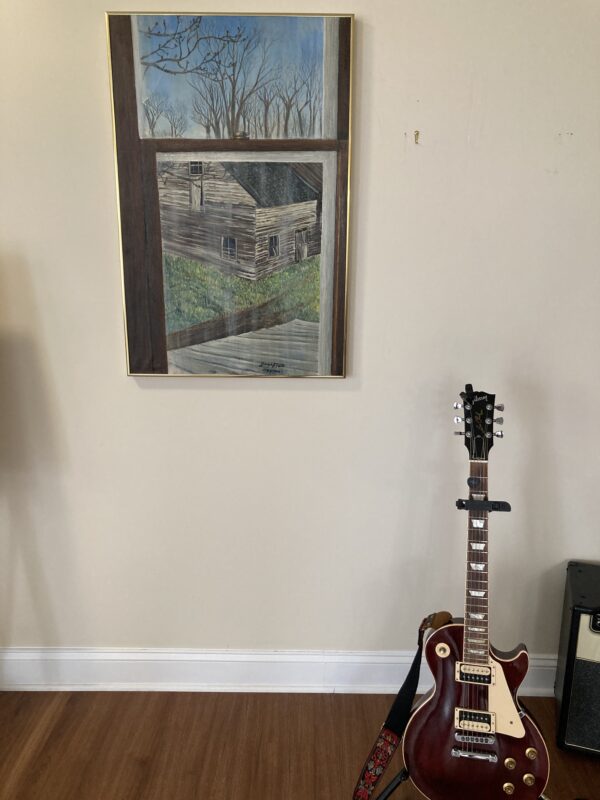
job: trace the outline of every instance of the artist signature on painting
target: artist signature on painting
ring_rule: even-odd
[[[278,362],[274,361],[272,362],[260,362],[260,367],[263,372],[267,374],[281,374],[285,366],[284,362]]]

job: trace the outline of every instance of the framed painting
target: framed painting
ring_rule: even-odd
[[[110,56],[122,254],[128,369],[130,375],[344,377],[345,350],[351,82],[352,16],[280,15],[164,15],[108,13],[107,20]]]

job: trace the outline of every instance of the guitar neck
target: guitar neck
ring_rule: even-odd
[[[463,661],[473,664],[489,664],[489,585],[488,576],[489,554],[488,524],[489,512],[469,510],[468,527],[465,604],[465,620],[463,654]],[[488,500],[488,460],[470,460],[469,500]]]

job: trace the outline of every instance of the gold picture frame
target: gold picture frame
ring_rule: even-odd
[[[131,14],[107,13],[121,247],[128,374],[243,377],[345,377],[352,49],[353,15],[215,14]]]

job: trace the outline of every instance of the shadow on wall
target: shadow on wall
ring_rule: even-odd
[[[14,643],[38,646],[56,646],[61,635],[57,621],[57,589],[73,583],[68,557],[67,524],[61,479],[65,460],[64,444],[59,443],[60,416],[49,386],[47,362],[42,351],[44,340],[40,327],[39,311],[35,301],[26,265],[15,258],[3,258],[0,264],[0,372],[2,379],[0,390],[0,542],[1,546],[0,583],[0,645],[5,647]],[[0,682],[11,682],[10,660],[0,659]],[[69,614],[78,605],[74,596],[68,604]],[[51,676],[39,675],[41,682]]]
[[[510,385],[511,395],[518,399],[520,408],[516,412],[521,416],[525,450],[524,462],[514,470],[515,486],[526,487],[520,498],[525,504],[522,515],[523,529],[517,529],[513,523],[511,535],[514,539],[513,557],[501,565],[499,584],[510,584],[512,576],[517,572],[521,595],[519,601],[526,601],[527,615],[519,624],[521,631],[520,636],[532,641],[535,637],[547,640],[543,652],[556,653],[562,606],[566,563],[562,561],[543,571],[537,567],[557,540],[569,535],[563,519],[560,497],[557,456],[553,440],[547,436],[554,423],[543,386],[517,378]],[[535,572],[533,577],[523,573],[526,566],[530,570],[533,564]]]
[[[460,446],[464,450],[464,440],[457,441],[454,433],[452,403],[457,395],[457,388],[449,374],[435,379],[427,377],[407,388],[403,400],[403,418],[417,420],[419,424],[403,425],[404,433],[396,438],[402,442],[399,456],[404,467],[397,472],[397,485],[390,485],[390,492],[395,492],[398,504],[395,543],[387,555],[390,583],[395,586],[395,596],[390,595],[386,607],[386,615],[381,617],[382,633],[397,630],[400,623],[411,637],[403,641],[416,642],[416,629],[423,618],[431,612],[447,608],[455,616],[462,616],[462,601],[464,540],[454,538],[454,516],[458,513],[451,502],[440,517],[438,509],[444,508],[449,492],[452,498],[458,495],[460,486],[468,474],[468,452],[464,451],[465,476],[456,475],[452,466],[455,460],[454,451]],[[432,564],[461,564],[460,571],[436,568],[436,581],[431,581]],[[415,597],[420,600],[412,618],[406,619],[406,608],[412,605]],[[390,650],[399,647],[392,639]],[[452,602],[459,598],[461,606]],[[446,397],[447,405],[439,402]],[[428,675],[425,666],[422,676]],[[456,558],[458,548],[460,556]]]

